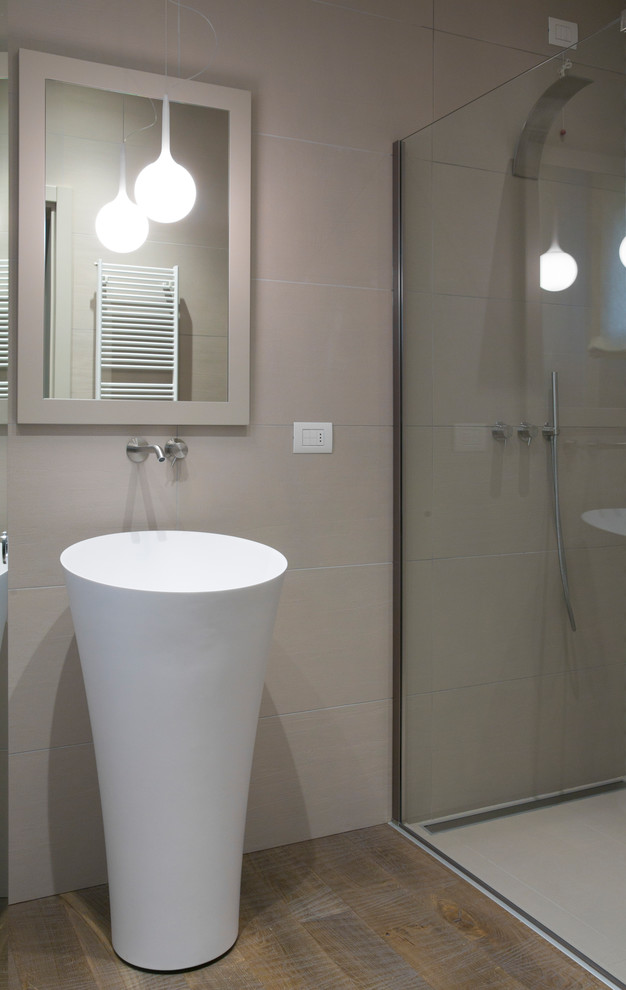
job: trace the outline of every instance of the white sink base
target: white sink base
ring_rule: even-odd
[[[172,572],[185,564],[177,559],[176,538],[192,536],[208,568],[215,563],[212,543],[234,539],[207,534],[184,534],[155,532],[97,538],[67,549],[62,556],[87,694],[96,755],[106,843],[113,947],[123,960],[145,969],[169,971],[202,965],[228,951],[237,939],[243,838],[251,764],[267,658],[286,560],[274,550],[263,548],[273,557],[265,579],[250,586],[204,591],[146,591],[103,584],[85,576],[86,568],[76,563],[71,553],[103,539],[110,543],[93,549],[120,556],[141,542],[140,552],[171,556]]]

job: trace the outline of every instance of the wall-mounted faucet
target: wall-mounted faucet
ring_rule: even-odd
[[[126,452],[129,459],[137,463],[145,461],[151,452],[154,452],[159,462],[163,462],[167,457],[173,466],[179,460],[185,458],[188,452],[188,447],[184,440],[178,437],[170,438],[162,449],[157,443],[150,443],[143,437],[130,437],[126,447]]]
[[[128,442],[126,448],[126,452],[129,459],[138,463],[146,460],[150,452],[154,452],[159,462],[165,461],[165,454],[162,448],[157,444],[150,444],[145,438],[137,437],[131,437]]]

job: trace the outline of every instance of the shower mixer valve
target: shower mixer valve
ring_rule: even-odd
[[[506,442],[506,440],[510,439],[513,433],[513,430],[511,426],[500,421],[498,421],[492,426],[491,430],[493,438],[497,440]]]
[[[536,438],[538,434],[538,427],[523,421],[517,428],[518,437],[530,446],[532,439]]]

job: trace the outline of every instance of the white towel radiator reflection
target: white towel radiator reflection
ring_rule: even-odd
[[[178,266],[165,268],[111,264],[97,260],[98,278],[96,314],[96,380],[95,397],[107,399],[177,399],[178,365]]]

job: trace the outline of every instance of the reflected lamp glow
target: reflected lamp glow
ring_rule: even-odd
[[[165,94],[163,101],[162,128],[162,148],[158,159],[144,168],[138,175],[135,186],[135,196],[137,203],[147,216],[156,222],[171,223],[181,220],[191,211],[196,199],[196,185],[189,171],[173,159],[170,149],[170,122],[169,99]]]
[[[578,267],[574,258],[569,254],[561,249],[558,243],[555,239],[548,250],[540,256],[540,287],[546,291],[555,292],[562,291],[570,287],[574,282],[578,273]]]
[[[149,228],[148,219],[135,203],[130,200],[126,189],[125,147],[122,143],[120,162],[120,182],[117,196],[101,208],[96,216],[95,227],[98,238],[105,248],[118,253],[127,253],[137,250],[147,239]]]

